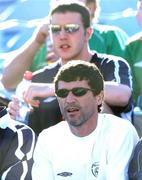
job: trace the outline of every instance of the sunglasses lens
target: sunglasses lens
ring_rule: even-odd
[[[66,24],[64,27],[64,28],[67,33],[71,33],[75,32],[79,30],[79,25],[77,24]]]
[[[63,27],[65,31],[65,32],[69,33],[73,33],[79,30],[79,25],[77,24],[65,24]],[[57,34],[61,31],[62,27],[59,25],[52,25],[51,28],[52,33]]]
[[[58,97],[60,97],[64,98],[68,96],[69,90],[65,89],[59,89],[56,93]]]
[[[52,25],[51,28],[52,33],[59,33],[61,31],[61,27],[58,25]]]
[[[76,96],[82,96],[86,94],[88,90],[89,89],[81,88],[74,88],[73,90],[72,88],[72,93]]]

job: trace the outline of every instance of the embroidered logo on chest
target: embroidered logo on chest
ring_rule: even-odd
[[[97,177],[99,172],[99,162],[94,162],[91,167],[91,171],[94,176]]]

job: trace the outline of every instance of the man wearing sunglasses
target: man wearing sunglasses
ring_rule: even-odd
[[[74,60],[67,63],[61,67],[56,76],[54,81],[55,83],[55,91],[60,107],[63,116],[65,120],[52,127],[47,129],[40,133],[34,153],[34,163],[32,171],[32,176],[33,180],[38,180],[39,176],[43,180],[51,179],[52,180],[66,179],[77,180],[92,180],[96,179],[101,180],[105,179],[112,180],[124,180],[128,179],[127,171],[128,169],[128,164],[135,146],[138,141],[138,136],[135,129],[131,123],[123,120],[113,115],[107,114],[98,114],[98,112],[102,103],[104,95],[104,85],[103,78],[98,68],[94,64],[87,62],[78,60]]]
[[[60,58],[57,62],[35,73],[33,77],[33,83],[27,90],[24,95],[25,101],[31,104],[35,108],[30,117],[30,126],[38,133],[43,129],[47,127],[47,123],[54,119],[58,121],[62,119],[57,101],[55,98],[52,102],[49,102],[48,97],[54,96],[54,86],[52,83],[55,76],[61,66],[66,63],[72,59],[79,59],[93,63],[97,65],[103,75],[105,82],[105,96],[104,100],[103,107],[105,107],[105,112],[110,112],[118,116],[126,118],[131,120],[132,105],[131,102],[131,79],[130,70],[127,63],[122,59],[118,57],[112,56],[108,56],[104,54],[99,54],[95,52],[89,51],[88,45],[88,41],[90,37],[92,31],[90,25],[90,17],[88,9],[81,3],[71,2],[67,1],[64,3],[59,4],[51,11],[49,28],[51,35],[55,52]],[[11,108],[10,113],[13,114],[13,108]],[[36,97],[45,98],[47,99],[39,99]],[[12,102],[8,107],[12,106]],[[41,103],[44,101],[46,103]],[[44,83],[37,83],[42,82]]]

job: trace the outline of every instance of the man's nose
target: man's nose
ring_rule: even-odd
[[[61,28],[61,30],[59,34],[61,38],[66,38],[67,36],[67,32],[63,29],[65,28]]]
[[[74,94],[70,91],[66,98],[66,102],[74,102],[75,100],[75,95],[72,95]]]

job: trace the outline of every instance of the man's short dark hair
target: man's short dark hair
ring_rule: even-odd
[[[97,1],[95,0],[86,0],[86,4],[93,3],[95,3],[96,5]]]
[[[57,3],[56,7],[54,7],[51,11],[51,16],[56,13],[61,13],[72,12],[76,12],[80,14],[82,19],[83,25],[85,29],[89,27],[90,27],[90,16],[88,8],[82,3],[74,1],[75,2],[68,2],[68,0],[65,2],[67,3],[61,3],[63,2]]]
[[[80,81],[85,80],[87,81],[90,88],[96,90],[93,92],[95,96],[96,95],[97,95],[103,90],[104,86],[103,79],[102,75],[99,70],[96,66],[95,64],[90,63],[86,61],[78,60],[73,60],[71,61],[70,61],[66,64],[61,67],[58,72],[56,76],[55,77],[54,81],[55,85],[55,93],[58,89],[58,85],[59,81],[61,81],[70,82],[79,80]]]

